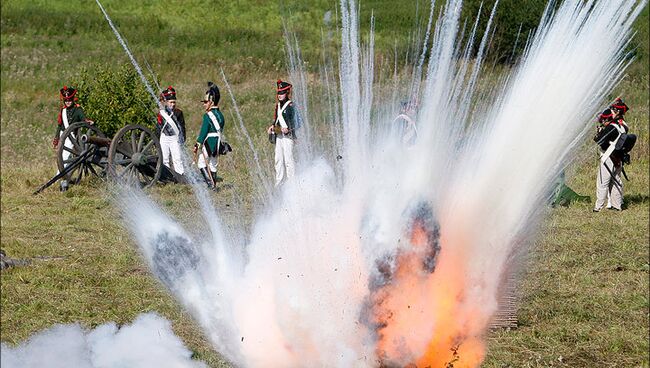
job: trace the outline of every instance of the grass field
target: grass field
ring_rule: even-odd
[[[1,178],[1,246],[12,258],[52,257],[34,260],[32,265],[1,272],[0,341],[15,344],[54,324],[78,322],[89,328],[111,321],[129,324],[140,312],[155,311],[172,321],[174,329],[197,357],[213,367],[228,366],[210,346],[194,322],[150,274],[112,204],[106,184],[98,179],[86,181],[63,194],[52,188],[35,197],[31,193],[56,172],[55,152],[50,148],[58,105],[58,89],[76,76],[81,67],[99,63],[117,66],[129,63],[93,1],[4,1],[1,5]],[[551,209],[531,247],[522,282],[518,329],[490,333],[485,367],[648,367],[649,289],[649,185],[648,10],[647,6],[637,24],[637,59],[612,96],[623,95],[631,108],[627,121],[640,138],[627,171],[631,181],[626,183],[626,211],[591,213],[595,194],[596,150],[588,143],[579,151],[577,160],[567,170],[568,184],[578,193],[592,196],[592,202]],[[104,4],[138,58],[145,58],[159,75],[163,85],[173,84],[179,95],[179,105],[185,112],[190,137],[197,133],[201,111],[196,102],[205,89],[206,78],[219,80],[219,66],[227,73],[248,130],[265,160],[262,164],[270,172],[272,155],[263,129],[270,119],[275,79],[286,78],[281,13],[299,36],[305,59],[317,61],[323,15],[327,10],[337,11],[334,1],[303,1],[271,2],[247,0],[220,4],[210,1],[108,1]],[[377,18],[378,59],[392,53],[395,42],[406,51],[416,7],[412,4],[396,7],[393,2],[362,2],[362,17],[367,18],[372,7]],[[244,158],[237,151],[221,163],[222,190],[212,196],[217,207],[229,220],[237,219],[233,203],[245,202],[251,190]],[[149,190],[163,207],[186,224],[191,224],[196,206],[189,187],[169,184]],[[222,107],[230,128],[234,125],[230,100],[222,97]]]

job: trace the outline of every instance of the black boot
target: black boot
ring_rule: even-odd
[[[208,168],[201,168],[200,171],[209,189],[212,189],[214,186],[213,181],[212,183],[211,177],[207,169]]]
[[[67,191],[69,186],[67,180],[63,179],[60,183],[60,191],[63,192]]]
[[[212,189],[217,190],[216,184],[218,181],[218,179],[216,171],[215,172],[211,172],[211,176],[214,184],[214,188]]]

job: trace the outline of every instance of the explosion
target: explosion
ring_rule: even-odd
[[[488,97],[475,94],[495,5],[476,54],[472,47],[476,26],[465,39],[460,28],[461,1],[449,0],[434,27],[427,30],[421,53],[407,83],[413,101],[419,101],[416,138],[408,148],[396,138],[377,106],[396,105],[396,101],[372,102],[376,94],[372,28],[368,44],[361,46],[356,2],[341,0],[341,51],[337,70],[331,63],[322,66],[324,88],[329,95],[316,97],[331,108],[324,120],[331,124],[320,145],[308,122],[319,120],[308,114],[309,97],[303,65],[294,45],[288,45],[297,104],[304,115],[305,140],[298,145],[300,164],[297,176],[273,193],[264,179],[258,180],[259,193],[272,195],[275,199],[261,205],[251,229],[241,230],[225,226],[200,184],[193,187],[209,229],[206,236],[190,236],[139,190],[125,187],[116,197],[126,220],[152,270],[193,315],[217,350],[238,367],[300,367],[311,366],[364,367],[477,367],[486,355],[484,337],[498,306],[499,293],[518,265],[514,254],[521,253],[540,218],[553,182],[580,143],[593,115],[626,67],[622,51],[629,40],[631,25],[646,1],[619,0],[594,2],[567,1],[556,9],[549,5],[520,62]],[[224,82],[235,106],[234,94],[223,74]],[[263,177],[258,163],[250,169]],[[242,135],[247,135],[238,110]],[[251,157],[259,156],[251,144]]]

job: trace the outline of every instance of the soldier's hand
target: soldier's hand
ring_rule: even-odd
[[[283,134],[287,134],[289,133],[289,129],[287,128],[282,128],[281,130]]]
[[[54,150],[55,149],[58,147],[59,142],[59,138],[54,138],[52,142],[52,146]]]
[[[193,153],[195,153],[195,155],[198,151],[198,144],[195,144],[193,148]]]
[[[273,132],[274,126],[275,125],[272,125],[268,127],[267,130],[267,134],[271,134]]]

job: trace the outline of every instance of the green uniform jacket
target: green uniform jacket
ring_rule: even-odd
[[[86,120],[85,115],[82,108],[77,105],[74,105],[66,109],[66,113],[69,125],[71,125],[78,122],[82,122]],[[62,118],[63,109],[61,109],[57,121],[58,122],[54,139],[58,138],[66,128],[63,123],[63,116]]]
[[[208,137],[209,133],[215,133],[217,132],[212,121],[206,112],[203,116],[202,126],[199,134],[197,138],[197,143],[205,145],[211,156],[216,156],[218,153],[218,139],[216,136],[212,136]],[[225,121],[222,113],[217,107],[213,107],[211,110],[215,117],[218,123],[220,131],[223,132]]]
[[[285,136],[295,140],[297,138],[296,133],[297,126],[296,125],[297,116],[297,112],[293,105],[293,101],[289,100],[288,105],[283,112],[282,115],[288,127],[289,131]],[[274,119],[274,125],[276,128],[276,134],[279,134],[281,127],[277,114],[278,112],[278,107],[285,105],[285,101],[278,101],[275,106]]]

